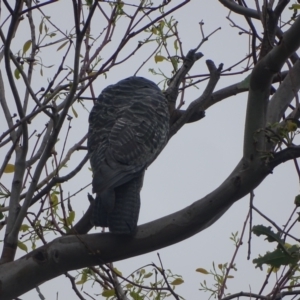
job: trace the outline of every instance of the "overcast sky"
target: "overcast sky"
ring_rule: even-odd
[[[147,170],[141,197],[141,208],[139,225],[178,211],[216,189],[231,172],[241,158],[247,94],[243,93],[225,100],[210,108],[206,113],[206,117],[197,123],[187,125],[174,136],[159,157]],[[241,231],[249,206],[249,195],[231,207],[225,215],[208,229],[180,243],[148,254],[115,263],[116,267],[126,275],[140,267],[152,262],[159,264],[156,252],[159,252],[165,269],[171,269],[173,273],[182,275],[185,283],[175,289],[185,299],[207,299],[209,295],[199,291],[201,281],[206,280],[208,285],[213,283],[211,277],[195,272],[198,267],[211,269],[213,260],[216,264],[230,262],[234,249],[233,243],[229,239],[232,232]],[[199,44],[202,38],[199,26],[199,21],[204,20],[204,32],[208,34],[221,27],[199,50],[205,55],[194,67],[192,73],[207,73],[205,59],[212,59],[216,65],[223,63],[225,69],[248,54],[248,37],[238,34],[239,30],[230,26],[226,17],[229,11],[216,0],[199,1],[193,0],[173,15],[179,22],[179,30],[185,53]],[[278,167],[255,191],[255,205],[279,225],[284,224],[292,210],[294,197],[299,193],[298,179],[292,161]],[[236,261],[238,272],[234,273],[235,278],[227,282],[228,292],[258,292],[266,273],[266,268],[262,271],[255,269],[252,259],[272,248],[263,238],[252,237],[251,260],[247,262],[247,234]],[[146,59],[142,51],[136,54],[131,61],[109,72],[106,80],[101,77],[95,83],[97,95],[106,86],[134,74],[139,65]],[[76,299],[69,280],[61,276],[40,286],[41,291],[47,300],[55,299],[58,291],[58,299]],[[68,2],[61,0],[44,9],[54,22],[72,22],[73,15]],[[88,113],[78,105],[74,107],[79,114],[80,121],[74,119],[73,126],[74,143],[87,132],[88,125]],[[91,180],[91,174],[88,163],[73,182],[64,186],[65,193],[74,191],[74,186],[82,186]],[[78,219],[88,206],[87,193],[92,191],[90,187],[72,199],[72,205],[76,210]],[[161,80],[148,72],[148,68],[163,68],[163,63],[157,65],[152,58],[138,74],[157,82]],[[222,76],[217,86],[216,90],[239,81],[246,77],[247,73],[237,76]],[[200,85],[199,89],[191,88],[186,95],[186,105],[199,96],[206,85]],[[19,297],[24,300],[39,299],[35,290]],[[248,28],[242,18],[232,14],[232,18],[242,26]],[[253,224],[267,224],[259,216],[254,215]],[[102,293],[96,285],[94,289],[86,288],[91,294]],[[47,77],[40,77],[40,86],[46,86]],[[4,178],[6,186],[13,176],[8,174]],[[84,103],[89,111],[92,106],[92,101]],[[57,54],[53,53],[48,59],[50,64]],[[243,70],[240,66],[233,70],[237,72]],[[172,0],[174,6],[182,1]],[[25,253],[18,250],[18,257]],[[138,1],[130,0],[126,3],[134,3]],[[13,41],[23,44],[25,41]],[[91,284],[86,282],[85,288]],[[152,2],[159,4],[160,0]],[[0,131],[6,130],[6,125]]]

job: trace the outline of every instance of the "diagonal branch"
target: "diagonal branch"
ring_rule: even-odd
[[[258,131],[266,126],[266,116],[271,84],[273,80],[274,75],[281,70],[282,67],[291,54],[295,52],[300,47],[300,38],[299,34],[300,28],[300,18],[298,17],[292,26],[284,34],[280,44],[274,48],[256,64],[251,75],[245,126],[244,139],[244,156],[248,161],[252,161],[255,157],[259,157],[259,151],[265,151],[265,141],[264,133],[258,134]]]
[[[259,13],[256,10],[245,7],[238,4],[233,0],[219,0],[219,2],[225,6],[225,7],[238,14],[244,15],[244,16],[257,19],[260,19]]]
[[[204,111],[204,109],[208,104],[214,89],[220,77],[221,69],[222,71],[223,64],[220,64],[218,68],[217,69],[215,65],[211,60],[207,60],[206,63],[209,70],[210,74],[211,75],[208,83],[202,95],[191,103],[183,115],[171,126],[169,139],[170,138],[175,134],[176,134],[181,127],[186,123],[187,123],[194,113],[195,112]]]
[[[257,171],[252,169],[245,170],[242,160],[229,177],[216,189],[211,193],[180,211],[143,225],[139,226],[137,234],[132,237],[110,234],[112,233],[81,235],[70,235],[59,238],[48,244],[39,248],[20,259],[0,266],[0,281],[2,282],[1,299],[11,299],[29,290],[45,281],[71,270],[94,265],[116,261],[146,253],[177,243],[198,233],[211,225],[223,215],[233,203],[247,194],[257,186],[269,173],[268,166]],[[16,275],[19,281],[18,290],[10,287],[16,282]]]
[[[300,157],[300,146],[291,146],[281,151],[274,154],[274,158],[271,160],[269,164],[271,169],[275,168],[276,167],[282,163],[284,163],[287,161]]]
[[[300,74],[300,60],[289,70],[288,74],[280,85],[270,101],[268,107],[267,118],[266,122],[271,124],[279,122],[287,108],[298,92],[300,88],[300,80],[299,82]]]
[[[16,133],[13,129],[13,123],[12,116],[8,107],[5,95],[5,90],[2,73],[0,70],[0,102],[5,118],[8,125],[10,134],[10,138],[14,141],[16,140]],[[1,141],[3,136],[4,135],[1,135],[0,140]]]
[[[84,158],[82,160],[76,167],[75,169],[66,175],[64,176],[58,177],[54,177],[38,194],[33,197],[30,205],[32,205],[38,201],[39,200],[45,195],[50,192],[50,191],[56,184],[65,182],[69,180],[75,176],[82,168],[88,160],[89,158],[88,154],[86,154]]]
[[[28,130],[27,123],[23,122],[20,127],[22,130],[22,145],[15,148],[16,152],[15,167],[14,177],[12,181],[12,185],[10,201],[9,214],[7,222],[5,241],[6,245],[12,243],[13,247],[4,247],[3,250],[1,260],[6,261],[14,257],[17,245],[17,240],[18,232],[13,231],[18,216],[19,196],[21,192],[25,170],[25,164],[28,147]],[[8,31],[7,37],[4,46],[4,57],[5,67],[8,79],[17,109],[20,119],[25,117],[22,105],[12,72],[10,62],[10,52],[11,43],[20,20],[19,19],[19,13],[21,10],[23,5],[23,1],[16,1],[15,7],[12,15],[11,16],[11,22]],[[0,30],[1,40],[5,40],[2,30]]]
[[[189,51],[185,58],[181,67],[176,73],[170,80],[169,85],[167,89],[164,93],[168,101],[169,105],[169,112],[172,119],[173,112],[175,111],[175,106],[178,94],[179,87],[182,82],[187,74],[190,70],[196,61],[203,57],[203,54],[200,52],[196,53],[197,49],[194,49]],[[172,121],[171,119],[171,123],[173,123]]]

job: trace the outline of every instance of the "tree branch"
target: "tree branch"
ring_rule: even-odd
[[[269,163],[270,168],[272,169],[285,162],[289,160],[295,159],[300,157],[300,146],[291,146],[281,151],[274,154],[274,157]]]
[[[14,142],[16,139],[16,133],[13,129],[13,123],[12,116],[8,107],[5,95],[5,89],[3,81],[2,73],[0,70],[0,103],[7,123],[10,131],[10,137]],[[0,140],[1,141],[3,137],[3,135],[1,135]]]
[[[187,123],[194,113],[194,112],[198,112],[204,110],[204,108],[209,102],[212,93],[220,77],[220,73],[222,69],[223,65],[222,63],[217,69],[216,67],[212,61],[208,60],[207,59],[206,63],[210,73],[210,79],[202,95],[191,103],[184,114],[171,126],[170,131],[169,138],[170,138],[175,134],[176,134],[181,127],[186,123]]]
[[[300,88],[300,83],[299,79],[300,75],[300,60],[289,70],[288,74],[280,85],[270,101],[268,107],[266,123],[273,124],[279,122],[291,101],[294,99]]]
[[[189,238],[210,226],[224,214],[233,203],[241,198],[257,187],[270,172],[269,167],[262,164],[261,169],[246,168],[242,160],[232,173],[216,190],[184,209],[162,218],[138,227],[137,234],[132,237],[110,234],[112,233],[67,236],[61,237],[46,245],[41,247],[18,260],[0,266],[0,281],[2,282],[1,299],[11,299],[31,289],[38,284],[71,270],[89,266],[111,262],[139,255],[165,247]],[[19,283],[17,289],[11,287],[17,279]]]
[[[167,89],[164,93],[168,101],[169,105],[169,111],[172,125],[174,122],[173,117],[173,113],[175,109],[176,102],[178,94],[179,87],[182,82],[187,74],[190,70],[196,61],[203,57],[203,54],[200,52],[196,53],[197,49],[193,49],[188,52],[188,53],[184,59],[182,66],[170,80],[168,84],[168,88]]]
[[[74,177],[82,168],[88,160],[89,158],[88,154],[85,155],[85,156],[75,169],[66,175],[65,176],[57,177],[52,178],[51,182],[48,183],[38,194],[33,197],[30,205],[32,205],[38,201],[39,200],[51,190],[53,186],[54,186],[58,183],[62,183],[67,181]],[[61,165],[63,165],[66,163],[62,162]],[[67,161],[70,157],[66,160]]]
[[[257,132],[266,126],[266,116],[271,84],[274,76],[278,72],[279,72],[283,65],[292,53],[298,49],[300,45],[300,38],[299,34],[300,26],[300,18],[298,17],[294,24],[284,34],[281,43],[270,51],[270,52],[257,63],[253,70],[251,75],[247,109],[244,136],[244,157],[251,162],[256,157],[260,156],[259,152],[265,150],[265,138],[263,133],[259,134]]]
[[[233,0],[219,0],[220,3],[230,10],[238,14],[243,15],[247,17],[258,19],[260,19],[260,17],[257,11],[253,9],[247,8],[238,4]]]
[[[25,162],[28,149],[28,130],[27,123],[23,122],[21,125],[23,142],[21,147],[16,147],[15,171],[12,183],[9,211],[9,216],[7,220],[7,225],[5,235],[5,240],[2,254],[1,261],[9,261],[13,259],[17,245],[17,241],[18,231],[14,231],[14,227],[18,218],[19,196],[21,192],[25,170]],[[10,46],[19,22],[19,13],[21,10],[23,5],[23,1],[17,1],[12,15],[11,16],[11,20],[5,44],[4,45],[4,57],[6,72],[20,119],[25,117],[22,106],[17,87],[16,86],[12,72],[10,62]],[[2,40],[4,40],[4,36],[2,30],[0,30]]]

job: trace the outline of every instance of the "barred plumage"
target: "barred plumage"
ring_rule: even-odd
[[[133,234],[136,229],[140,205],[140,192],[143,182],[144,171],[158,155],[166,144],[168,139],[169,123],[168,102],[156,84],[142,77],[130,77],[104,89],[98,98],[90,114],[89,121],[88,148],[93,175],[93,192],[96,193],[95,207],[92,221],[95,226],[109,227],[111,232],[121,234]]]

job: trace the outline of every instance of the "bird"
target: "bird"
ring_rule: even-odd
[[[153,82],[142,77],[132,76],[107,87],[103,90],[97,99],[89,115],[89,125],[87,146],[91,167],[93,173],[92,186],[93,193],[96,193],[95,202],[91,222],[94,226],[107,227],[111,233],[132,235],[136,233],[140,207],[140,193],[143,183],[145,171],[150,164],[155,160],[168,142],[169,126],[170,121],[167,100],[160,88]]]

